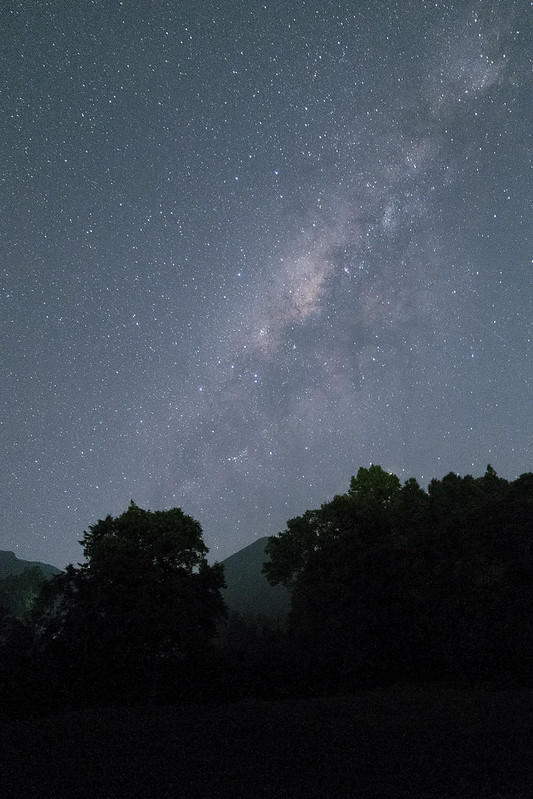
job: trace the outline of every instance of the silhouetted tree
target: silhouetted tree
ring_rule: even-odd
[[[200,524],[177,508],[153,512],[141,509],[132,501],[127,511],[117,518],[107,517],[86,531],[81,542],[87,562],[77,568],[71,566],[45,586],[35,614],[35,622],[43,649],[59,667],[66,684],[81,686],[89,699],[141,699],[163,693],[179,693],[185,680],[190,680],[202,670],[202,665],[225,609],[220,590],[224,586],[222,566],[208,564]]]
[[[322,505],[320,509],[307,511],[301,516],[288,521],[286,531],[269,539],[265,550],[271,561],[266,563],[263,570],[271,584],[283,584],[292,590],[312,555],[329,547],[332,541],[350,535],[364,537],[369,527],[373,536],[379,527],[388,526],[391,504],[400,489],[400,482],[396,476],[384,471],[380,466],[373,465],[367,469],[361,466],[356,477],[352,477],[347,494],[335,496],[332,501]]]

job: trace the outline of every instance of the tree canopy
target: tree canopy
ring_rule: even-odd
[[[351,478],[348,492],[343,495],[338,495],[318,509],[306,511],[303,515],[287,521],[287,530],[275,537],[271,537],[265,549],[271,560],[265,564],[264,571],[271,584],[281,583],[292,589],[312,556],[330,546],[333,541],[351,535],[358,537],[365,536],[371,527],[374,532],[388,524],[393,503],[400,493],[400,482],[397,476],[384,471],[379,465],[372,465],[368,468],[360,467],[356,477]]]
[[[198,663],[215,635],[218,623],[226,614],[220,591],[224,584],[222,568],[217,564],[210,566],[206,559],[207,550],[199,523],[177,508],[153,512],[141,509],[132,501],[127,511],[117,518],[107,517],[85,531],[81,541],[87,561],[76,568],[72,566],[45,586],[35,612],[43,646],[55,654],[67,669],[76,668],[79,681],[88,685],[102,680],[108,693],[119,695],[126,690],[142,692],[162,679],[162,675]]]
[[[294,637],[308,654],[303,662],[314,663],[321,680],[332,679],[348,688],[370,674],[379,680],[389,675],[411,679],[438,675],[479,677],[498,674],[505,662],[510,672],[525,674],[533,665],[533,628],[530,621],[533,604],[533,475],[524,475],[512,483],[498,477],[490,465],[482,478],[452,474],[431,482],[425,492],[412,477],[402,485],[399,479],[377,466],[362,468],[350,481],[348,492],[288,522],[286,530],[269,540],[264,571],[272,584],[282,583],[292,590],[291,630]]]

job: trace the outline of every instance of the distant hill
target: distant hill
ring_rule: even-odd
[[[12,551],[0,551],[0,617],[6,610],[10,616],[21,618],[31,609],[45,582],[61,572],[61,570],[52,565],[40,562],[22,560],[17,558]]]
[[[223,561],[224,570],[227,587],[223,592],[224,599],[230,611],[237,612],[246,617],[260,617],[271,622],[281,622],[285,620],[290,609],[290,594],[284,586],[271,586],[262,572],[263,565],[266,560],[265,547],[268,541],[268,537],[262,537]]]
[[[290,609],[290,594],[284,586],[271,586],[262,572],[263,565],[266,560],[265,547],[269,538],[263,536],[223,561],[224,571],[227,588],[223,590],[224,599],[230,611],[238,613],[245,617],[263,620],[274,623],[285,621]],[[21,575],[26,569],[38,568],[45,579],[50,579],[61,572],[59,568],[45,563],[20,559],[11,551],[0,551],[0,581]]]
[[[35,561],[28,561],[17,558],[15,554],[11,551],[0,551],[0,579],[4,579],[7,577],[21,574],[25,569],[37,567],[42,573],[45,578],[49,579],[61,572],[61,569],[49,564]]]

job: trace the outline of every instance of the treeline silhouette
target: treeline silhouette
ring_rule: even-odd
[[[4,585],[0,600],[0,702],[5,712],[45,713],[63,708],[99,704],[222,700],[330,695],[401,682],[440,681],[465,684],[530,685],[533,673],[533,473],[528,473],[511,482],[500,478],[489,465],[483,477],[449,475],[431,481],[426,492],[413,478],[403,482],[377,465],[359,469],[346,493],[288,522],[286,530],[269,540],[264,571],[271,584],[283,583],[291,591],[291,610],[285,627],[270,627],[267,621],[228,614],[222,598],[223,570],[219,564],[208,565],[200,524],[180,510],[150,512],[133,504],[118,518],[107,517],[86,531],[81,542],[87,561],[40,585],[36,574],[25,576],[24,598],[14,599],[16,581]]]
[[[441,480],[432,480],[426,493],[413,478],[401,485],[398,478],[373,465],[352,478],[348,492],[288,523],[287,530],[266,545],[272,561],[264,568],[271,582],[281,581],[292,588],[292,608],[288,632],[301,658],[302,680],[314,690],[343,691],[365,684],[436,680],[477,682],[522,683],[533,676],[533,474],[525,474],[513,482],[500,479],[490,465],[482,478],[449,474]]]

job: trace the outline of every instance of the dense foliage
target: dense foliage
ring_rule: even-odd
[[[267,547],[270,558],[264,569],[272,584],[282,582],[293,590],[289,632],[306,668],[306,679],[319,689],[345,690],[367,682],[432,679],[517,681],[533,676],[533,474],[526,474],[511,483],[499,478],[489,465],[483,478],[460,477],[452,473],[440,480],[432,480],[426,493],[413,478],[401,485],[397,477],[375,466],[359,470],[347,493],[289,522],[286,531],[271,539]]]
[[[45,584],[28,622],[33,634],[33,652],[45,676],[42,693],[67,701],[93,702],[140,701],[179,694],[193,674],[196,678],[207,660],[210,646],[226,610],[219,591],[224,584],[222,570],[218,565],[208,566],[200,524],[179,509],[152,512],[139,508],[132,502],[127,511],[117,518],[109,516],[86,531],[81,542],[86,560],[83,565],[67,567],[66,571]]]

